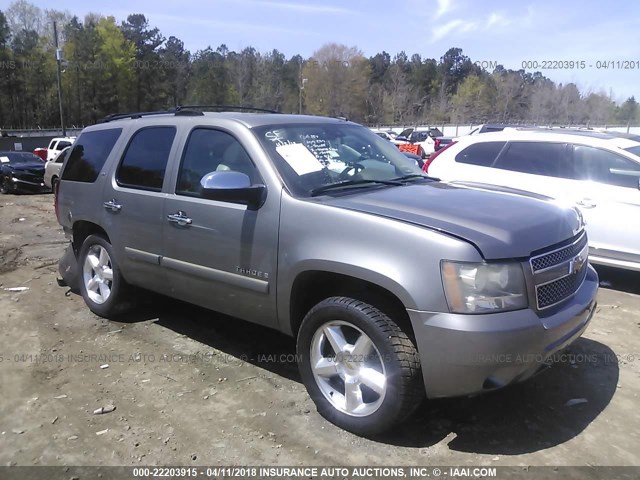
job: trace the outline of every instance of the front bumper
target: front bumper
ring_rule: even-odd
[[[14,177],[10,177],[10,183],[14,191],[22,191],[37,192],[48,191],[51,189],[44,184],[44,180],[40,178],[27,180]]]
[[[596,271],[589,265],[585,280],[576,293],[555,313],[542,318],[531,309],[491,314],[469,315],[408,310],[417,342],[427,396],[431,398],[471,395],[488,391],[528,379],[544,367],[552,355],[575,341],[585,330],[595,311],[598,280]]]

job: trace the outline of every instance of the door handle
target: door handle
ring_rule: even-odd
[[[184,226],[191,225],[192,223],[192,219],[187,216],[185,212],[181,211],[175,212],[177,213],[167,215],[167,219],[171,222],[175,223],[180,226]]]
[[[597,203],[593,200],[588,198],[584,198],[582,199],[577,201],[576,204],[584,208],[592,208],[596,207]]]
[[[122,207],[123,206],[114,199],[111,200],[103,203],[104,208],[111,211],[115,213],[120,211]]]

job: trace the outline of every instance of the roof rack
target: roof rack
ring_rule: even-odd
[[[274,110],[254,107],[245,106],[223,105],[184,105],[178,107],[178,110],[187,109],[210,109],[218,111],[231,111],[235,110],[244,111],[251,111],[263,113],[270,113],[277,114],[282,113]]]
[[[117,113],[108,115],[97,123],[105,123],[116,120],[127,118],[135,119],[145,116],[155,115],[168,114],[176,113],[176,109],[172,109],[168,110],[154,111],[143,112]]]
[[[217,111],[230,111],[235,110],[277,114],[281,112],[254,107],[223,105],[182,105],[177,107],[166,110],[151,111],[143,112],[117,113],[108,115],[97,123],[104,123],[125,118],[136,119],[146,116],[168,114],[173,114],[177,116],[200,116],[204,115],[202,110],[214,109]]]

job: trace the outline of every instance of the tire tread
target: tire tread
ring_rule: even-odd
[[[328,297],[316,305],[308,312],[305,318],[310,317],[319,310],[329,307],[334,307],[357,310],[368,318],[371,323],[386,337],[400,365],[401,384],[399,390],[400,414],[396,420],[397,424],[405,421],[421,404],[425,396],[419,355],[416,347],[404,331],[386,314],[377,308],[363,301],[344,296]]]

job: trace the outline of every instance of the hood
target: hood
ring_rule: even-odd
[[[33,173],[40,172],[44,172],[45,167],[45,163],[33,162],[24,163],[16,164],[11,165],[10,168],[15,171],[27,171]]]
[[[534,251],[559,243],[576,235],[583,227],[582,220],[577,210],[560,206],[552,202],[550,198],[518,190],[484,184],[431,182],[375,190],[370,192],[331,198],[327,203],[339,207],[396,219],[446,233],[466,240],[476,246],[485,259],[515,258],[528,257]]]

